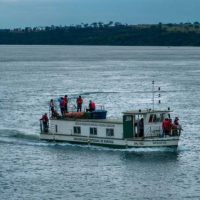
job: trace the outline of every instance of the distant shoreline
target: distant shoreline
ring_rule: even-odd
[[[3,45],[79,45],[112,46],[195,46],[200,46],[200,23],[196,22],[194,23],[166,24],[158,23],[160,24],[144,25],[146,24],[138,25],[130,25],[118,23],[111,23],[107,24],[97,23],[92,23],[91,25],[85,24],[73,26],[67,26],[35,27],[33,28],[27,27],[23,29],[19,28],[13,29],[0,29],[0,44]]]

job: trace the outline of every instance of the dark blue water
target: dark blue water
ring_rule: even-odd
[[[200,48],[148,47],[105,47],[73,46],[0,46],[0,199],[106,199],[115,199],[119,200],[136,199],[200,199],[200,163],[199,159],[200,145],[200,110],[199,106],[200,98]],[[70,98],[70,105],[75,104],[75,100],[78,95],[83,95],[85,106],[91,98],[98,104],[103,104],[107,109],[109,118],[121,118],[123,110],[150,108],[152,104],[151,83],[154,79],[156,87],[161,87],[161,105],[157,105],[158,99],[157,95],[155,101],[155,108],[162,109],[169,107],[174,111],[173,117],[178,116],[184,130],[177,150],[155,148],[123,150],[75,145],[43,142],[39,140],[39,119],[44,112],[48,112],[48,101],[52,98],[56,99],[61,95],[67,94]]]

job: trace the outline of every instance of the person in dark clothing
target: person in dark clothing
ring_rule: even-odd
[[[177,117],[176,116],[172,127],[172,135],[176,135],[180,134],[181,128],[180,124],[179,123],[179,118]]]
[[[68,96],[66,94],[64,97],[64,110],[67,114],[68,110]]]
[[[180,118],[176,117],[175,116],[174,125],[178,126],[179,124],[179,119]]]
[[[139,122],[139,137],[144,137],[144,120],[142,117]]]
[[[53,116],[55,111],[55,104],[53,100],[54,99],[51,99],[49,105],[51,112],[51,116]]]
[[[64,98],[62,96],[60,99],[60,107],[61,115],[64,116],[65,107]]]

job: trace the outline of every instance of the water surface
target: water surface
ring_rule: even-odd
[[[121,200],[134,199],[200,199],[200,167],[199,155],[200,149],[199,145],[200,139],[199,133],[200,127],[199,107],[200,97],[200,48],[182,47],[121,47],[59,46],[0,46],[0,177],[0,199],[108,199],[117,199]],[[169,149],[140,149],[116,150],[105,148],[43,142],[39,140],[39,119],[44,112],[48,112],[48,102],[51,97],[55,99],[62,95],[67,94],[70,98],[70,105],[75,104],[75,100],[78,95],[83,95],[85,106],[91,98],[98,104],[103,104],[108,109],[108,118],[122,118],[122,112],[132,109],[152,108],[152,102],[151,83],[155,79],[155,88],[161,87],[161,104],[157,105],[158,95],[155,100],[155,107],[159,109],[165,109],[169,107],[176,112],[172,116],[179,116],[184,130],[180,140],[179,147],[176,151]]]

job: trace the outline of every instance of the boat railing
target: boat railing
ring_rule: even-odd
[[[147,127],[147,128],[145,132],[145,137],[157,137],[161,136],[162,132],[161,128],[158,124],[158,126],[151,126]]]
[[[77,110],[77,106],[75,105],[71,105],[69,106],[68,107],[68,112],[76,112]],[[105,110],[105,106],[101,104],[96,104],[96,110]],[[88,108],[88,106],[83,106],[83,109],[82,109],[85,113]]]
[[[105,106],[101,104],[97,104],[96,107],[97,110],[105,110]]]
[[[182,127],[181,126],[174,128],[172,127],[170,131],[170,135],[173,136],[180,136],[181,135]]]
[[[69,106],[68,107],[68,112],[76,112],[77,110],[77,106],[75,105],[71,105]]]
[[[162,128],[162,127],[158,125],[159,126],[151,126],[147,127],[145,134],[145,137],[158,137],[173,136],[180,136],[182,128],[180,127],[174,128],[172,127],[169,131],[168,133],[165,133]]]
[[[40,129],[41,133],[48,133],[49,129],[49,123],[44,123],[41,119],[40,121]]]

